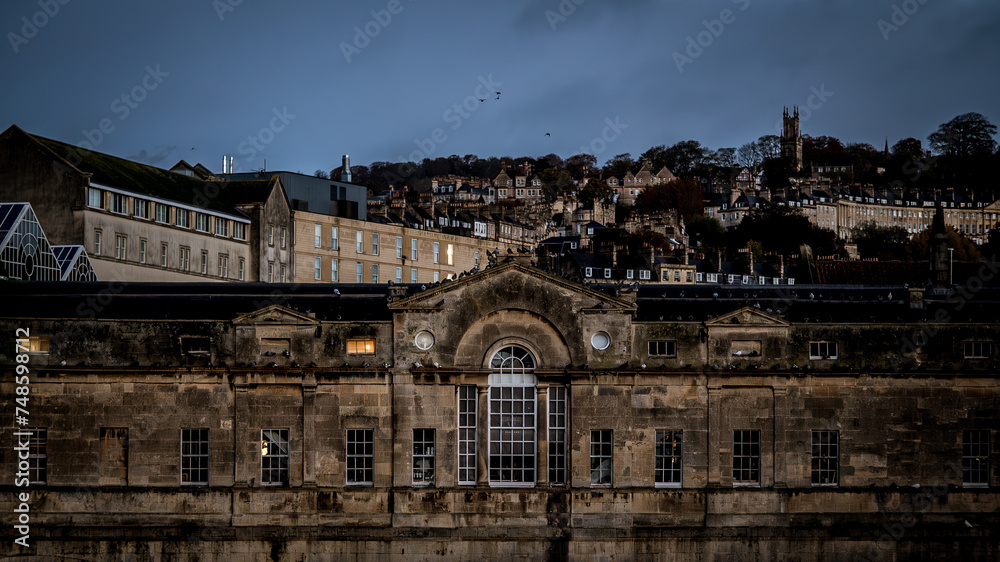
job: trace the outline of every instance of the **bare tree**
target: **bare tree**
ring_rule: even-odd
[[[755,142],[749,142],[740,146],[736,154],[736,159],[740,166],[746,167],[755,171],[759,167],[763,160],[763,156],[761,152],[759,144]]]

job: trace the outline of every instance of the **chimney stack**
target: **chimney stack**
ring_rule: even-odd
[[[348,183],[352,182],[351,181],[351,174],[349,156],[345,154],[343,157],[342,164],[341,181]]]

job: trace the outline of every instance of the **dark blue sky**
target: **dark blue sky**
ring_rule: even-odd
[[[0,50],[5,79],[0,100],[0,127],[16,124],[30,132],[168,168],[182,158],[219,172],[223,154],[235,156],[237,170],[267,168],[306,172],[339,166],[341,154],[350,153],[353,163],[468,154],[487,156],[594,153],[600,163],[621,152],[637,156],[651,146],[693,138],[712,148],[734,147],[775,131],[783,106],[803,106],[802,133],[882,145],[911,135],[923,140],[942,123],[961,113],[976,111],[1000,123],[1000,3],[995,0],[556,0],[452,1],[408,0],[339,1],[185,0],[166,2],[55,0],[4,0],[0,6],[0,26],[7,40]]]

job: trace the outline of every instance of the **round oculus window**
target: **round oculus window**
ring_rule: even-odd
[[[419,350],[429,350],[434,344],[434,337],[431,332],[424,330],[415,334],[414,343]]]
[[[591,339],[591,343],[594,348],[598,350],[602,350],[606,349],[610,346],[611,340],[610,336],[605,332],[601,331],[594,334]]]

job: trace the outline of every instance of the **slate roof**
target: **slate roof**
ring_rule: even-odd
[[[191,177],[106,154],[81,148],[67,143],[29,134],[28,136],[81,171],[92,174],[91,182],[140,194],[219,212],[244,216],[239,210],[233,208],[231,202],[224,198],[206,196],[206,183]]]
[[[924,286],[929,280],[929,263],[925,261],[913,262],[890,261],[817,261],[817,282],[837,284],[843,283],[882,284],[908,284],[912,286]],[[952,276],[957,281],[980,277],[979,271],[984,265],[980,263],[962,262],[957,261],[952,264]]]
[[[10,302],[3,314],[8,318],[76,318],[78,307],[95,298],[109,303],[97,313],[97,318],[195,320],[228,320],[271,304],[278,304],[304,313],[313,312],[320,321],[389,321],[387,285],[353,285],[230,283],[117,283],[111,288],[107,283],[53,282],[8,282],[2,287]],[[333,294],[336,288],[340,295]]]
[[[910,307],[908,289],[901,285],[890,286],[834,285],[752,286],[667,285],[645,284],[638,287],[636,321],[704,321],[749,306],[796,323],[848,323],[897,322],[916,323],[933,321],[938,310],[943,310],[950,322],[1000,322],[1000,287],[985,288],[974,295],[975,306],[965,306],[957,311],[952,297],[945,295],[924,298],[924,309]],[[597,285],[599,289],[613,292],[616,287]]]
[[[389,285],[351,284],[314,284],[122,283],[111,286],[106,283],[55,282],[10,282],[1,284],[7,298],[4,317],[9,318],[76,318],[78,307],[98,298],[109,303],[97,313],[97,317],[110,319],[229,320],[272,304],[279,304],[302,313],[315,313],[317,320],[361,322],[391,321]],[[924,293],[924,309],[910,307],[909,290],[901,285],[881,286],[843,285],[738,286],[642,284],[637,287],[635,320],[641,322],[702,322],[748,306],[795,323],[915,323],[933,321],[936,316],[951,322],[977,322],[1000,323],[1000,286],[984,287],[974,294],[968,306],[956,307],[956,295]],[[616,284],[590,284],[591,288],[612,296],[623,289]],[[406,284],[399,286],[410,296],[435,285]],[[114,292],[108,300],[109,287]]]

